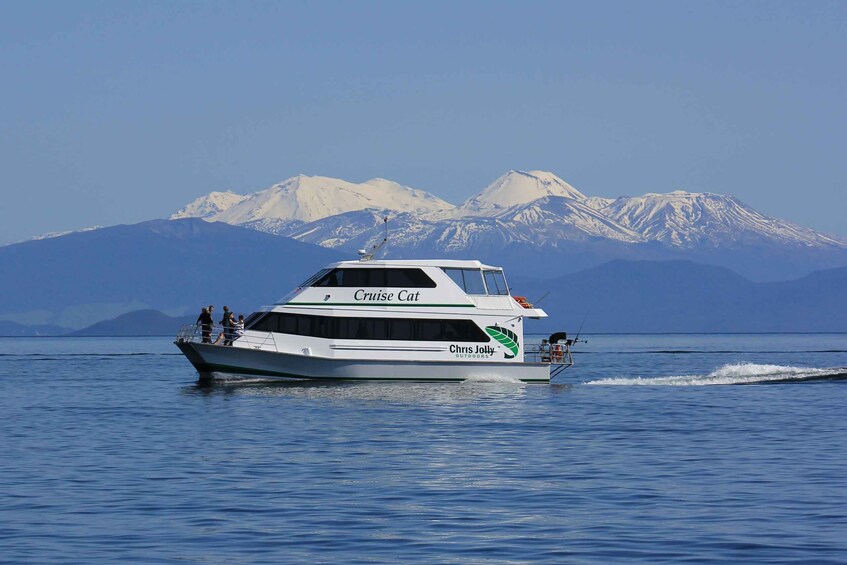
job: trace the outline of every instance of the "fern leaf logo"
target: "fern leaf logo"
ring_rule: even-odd
[[[496,325],[486,327],[485,330],[490,336],[508,349],[512,354],[504,353],[505,359],[512,359],[517,355],[519,348],[519,341],[517,336],[514,332]]]

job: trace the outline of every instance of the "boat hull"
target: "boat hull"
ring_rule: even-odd
[[[545,363],[510,363],[434,361],[390,361],[337,359],[303,355],[296,355],[239,347],[231,347],[187,341],[176,341],[177,346],[202,376],[216,372],[284,379],[366,380],[421,381],[461,381],[469,379],[505,378],[527,382],[548,383],[550,379],[550,365]]]

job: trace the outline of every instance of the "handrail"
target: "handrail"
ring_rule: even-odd
[[[278,351],[276,343],[271,332],[259,332],[252,330],[244,330],[234,327],[225,327],[218,324],[212,324],[209,332],[208,341],[203,341],[203,328],[208,326],[201,324],[188,324],[182,326],[178,331],[176,338],[177,343],[203,343],[207,345],[224,346],[228,347],[237,342],[240,347],[247,347],[251,349],[258,349]]]
[[[528,362],[534,362],[547,363],[560,366],[559,370],[573,365],[573,359],[569,343],[558,343],[554,344],[546,343],[531,343],[524,346],[524,359]]]

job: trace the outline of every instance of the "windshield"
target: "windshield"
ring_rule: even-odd
[[[325,275],[331,271],[331,269],[323,269],[318,272],[299,285],[298,284],[299,288],[303,288],[311,286],[314,282]]]
[[[481,271],[477,269],[443,268],[442,270],[463,290],[470,295],[485,295],[487,294]],[[492,294],[497,294],[497,292],[492,292]]]
[[[484,273],[485,280],[488,292],[488,294],[495,295],[508,295],[509,291],[505,279],[504,275],[502,270],[486,270]]]

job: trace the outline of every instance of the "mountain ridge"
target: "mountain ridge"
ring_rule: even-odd
[[[233,208],[211,217],[349,253],[372,246],[383,239],[383,219],[389,217],[389,244],[382,251],[395,258],[419,258],[430,256],[505,258],[521,269],[543,278],[573,272],[614,259],[669,260],[682,259],[728,267],[756,280],[777,280],[795,277],[820,269],[847,265],[847,241],[760,213],[734,197],[709,192],[693,193],[682,190],[616,198],[589,197],[550,172],[510,170],[458,206],[441,201],[434,209],[412,209],[408,202],[398,205],[388,197],[359,201],[351,207],[340,202],[331,211],[324,205],[318,219],[309,220],[290,211],[286,214],[264,215],[255,211],[235,222],[232,209],[252,206],[247,196]],[[347,182],[318,177],[307,177],[329,185]]]
[[[702,333],[847,332],[847,320],[836,314],[847,308],[847,267],[816,272],[794,280],[766,283],[752,281],[728,269],[681,260],[667,261],[637,261],[613,260],[602,265],[564,276],[546,280],[528,278],[519,273],[506,273],[513,294],[530,296],[531,300],[547,294],[540,306],[549,314],[548,318],[528,322],[527,331],[533,333],[563,330],[574,333],[584,321],[583,335],[594,333]],[[118,336],[173,335],[181,325],[194,322],[197,312],[175,317],[150,308],[127,312],[70,333],[65,329],[60,333],[73,336]],[[12,331],[6,335],[37,335],[38,330],[12,323]],[[60,328],[50,328],[54,336]]]
[[[14,275],[0,279],[0,319],[33,325],[48,323],[75,329],[131,311],[154,307],[177,315],[196,309],[203,303],[225,304],[247,310],[277,299],[301,282],[301,277],[345,256],[333,250],[221,222],[208,222],[197,219],[153,220],[136,224],[115,226],[48,239],[31,241],[0,247],[0,270]]]
[[[358,185],[326,177],[293,177],[266,190],[251,194],[225,210],[215,211],[221,205],[211,200],[222,193],[210,193],[208,203],[194,202],[174,215],[184,216],[194,210],[197,216],[250,227],[261,231],[298,238],[308,232],[311,242],[328,247],[342,248],[346,241],[335,232],[321,240],[321,223],[328,218],[363,210],[383,210],[382,214],[413,215],[401,219],[407,226],[416,221],[420,225],[412,232],[419,233],[424,225],[448,228],[458,222],[479,223],[479,218],[494,218],[503,222],[503,229],[532,229],[532,239],[543,242],[553,239],[578,241],[598,237],[633,243],[657,242],[669,248],[731,247],[748,244],[827,248],[843,251],[847,258],[847,241],[760,213],[733,197],[708,192],[694,193],[678,190],[664,194],[653,192],[640,196],[611,198],[588,197],[552,173],[537,170],[529,171],[511,170],[498,178],[476,195],[455,206],[427,193],[383,179],[374,179]],[[272,192],[281,187],[305,202],[322,190],[327,193],[320,202],[306,202],[308,213],[290,206],[262,208]],[[324,200],[350,188],[354,202],[341,198],[330,206]],[[350,242],[380,223],[376,220],[370,227],[359,222],[361,231],[347,231]],[[420,247],[419,243],[398,239],[394,246]],[[391,198],[398,190],[408,198],[400,202]],[[509,241],[511,237],[504,235],[498,240]],[[571,225],[569,230],[555,224]]]
[[[674,333],[847,332],[847,320],[836,314],[847,308],[847,267],[819,271],[798,279],[775,282],[754,282],[726,268],[694,263],[690,261],[635,261],[615,260],[591,269],[545,281],[535,281],[519,277],[509,281],[515,292],[535,297],[550,292],[542,305],[549,317],[533,324],[537,331],[561,329],[554,320],[570,320],[569,325],[585,316],[584,333]]]
[[[454,206],[426,192],[401,185],[388,179],[376,178],[360,183],[353,183],[340,179],[318,176],[309,176],[300,174],[266,189],[242,196],[231,193],[211,193],[205,197],[200,197],[173,215],[171,219],[193,217],[239,225],[247,224],[261,228],[264,220],[294,221],[307,223],[341,213],[368,208],[388,207],[396,211],[421,212],[447,211]],[[231,194],[232,204],[223,206],[219,204],[225,194]]]

